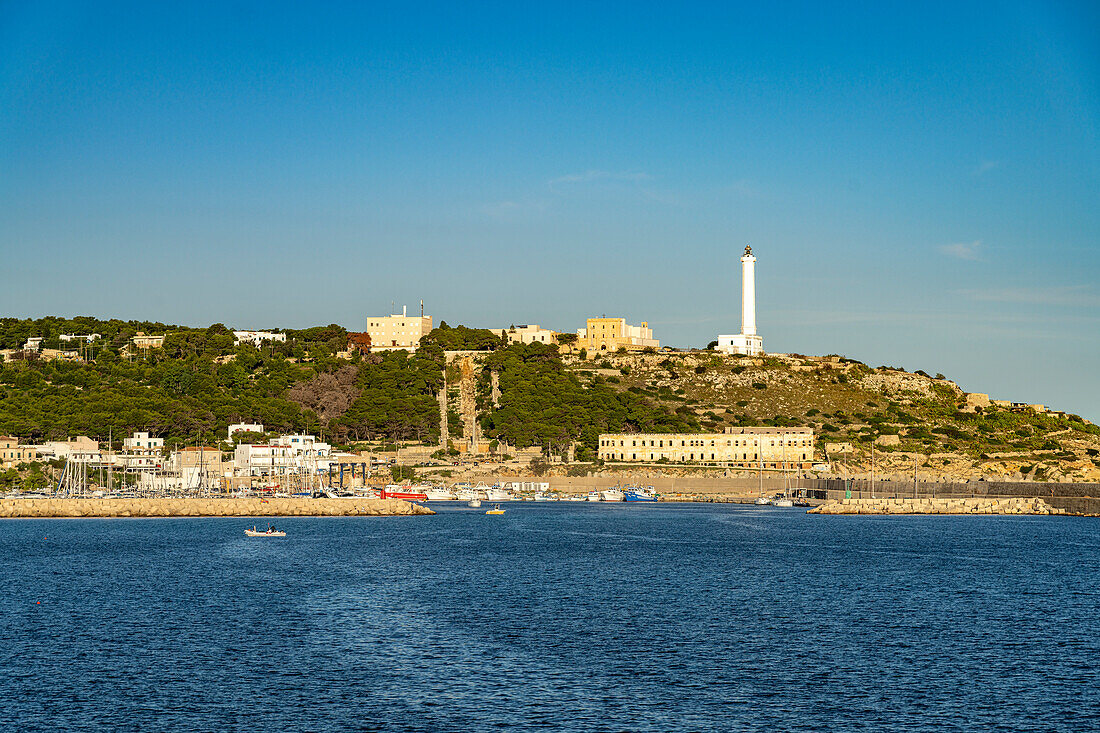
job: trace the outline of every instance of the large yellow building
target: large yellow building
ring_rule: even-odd
[[[0,438],[0,467],[7,469],[23,463],[35,462],[39,460],[36,446],[30,445],[20,445],[18,438],[5,436]]]
[[[600,434],[598,456],[605,461],[654,462],[662,460],[676,463],[687,462],[704,463],[743,468],[796,469],[810,468],[813,458],[813,428],[746,427],[742,428],[728,428],[722,433],[668,434]]]
[[[586,328],[578,329],[577,348],[585,348],[588,352],[615,351],[622,347],[631,351],[637,351],[648,347],[659,348],[659,341],[653,338],[653,333],[646,322],[642,322],[640,326],[632,326],[626,323],[625,318],[601,318],[588,318]]]
[[[433,320],[431,316],[407,316],[407,309],[403,307],[402,313],[386,316],[369,316],[367,320],[367,333],[370,339],[370,350],[374,352],[380,351],[405,350],[414,351],[418,348],[421,338],[433,330]]]

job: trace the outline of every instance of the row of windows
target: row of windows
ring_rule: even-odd
[[[725,444],[727,447],[752,445],[756,446],[762,444],[758,438],[751,441],[745,440],[733,440],[727,439]],[[703,447],[707,445],[707,440],[680,440],[680,447]],[[808,446],[812,445],[811,439],[793,439],[786,442],[786,446]],[[664,447],[664,440],[649,439],[648,447]],[[601,440],[600,445],[606,447],[612,447],[616,445],[615,440]],[[721,446],[721,441],[709,440],[709,447]],[[639,447],[639,440],[631,440],[629,444],[633,447]],[[627,441],[619,440],[618,447],[625,447]],[[773,447],[777,445],[776,440],[770,440],[769,445]],[[640,447],[646,447],[646,439],[640,441]],[[674,447],[675,440],[668,440],[669,447]],[[785,442],[780,438],[778,445],[783,446]]]
[[[678,460],[682,462],[699,460],[706,461],[742,463],[750,467],[758,467],[757,463],[752,461],[760,461],[754,453],[750,458],[744,453],[740,459],[736,455],[731,458],[718,457],[712,452],[709,457],[704,453],[690,453],[686,456],[681,456]],[[647,456],[643,454],[631,453],[629,459],[625,453],[616,454],[612,453],[603,457],[608,460],[641,460],[657,461],[664,457],[652,453]],[[809,455],[793,456],[785,463],[789,466],[793,466],[795,461],[809,461]],[[776,468],[784,465],[783,461],[760,464],[764,467]]]

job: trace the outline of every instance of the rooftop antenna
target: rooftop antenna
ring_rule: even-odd
[[[424,316],[424,302],[422,298],[420,301],[420,317],[423,318]]]

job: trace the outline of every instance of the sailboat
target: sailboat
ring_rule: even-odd
[[[784,495],[773,502],[774,506],[779,507],[793,507],[793,501],[790,497],[790,483],[786,459],[786,444],[787,438],[785,434],[781,439],[783,467],[784,472],[785,484]]]

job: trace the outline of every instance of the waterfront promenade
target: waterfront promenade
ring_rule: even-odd
[[[396,499],[326,498],[50,498],[0,499],[0,518],[95,517],[262,517],[285,516],[406,516],[435,514],[432,510],[420,505]]]

